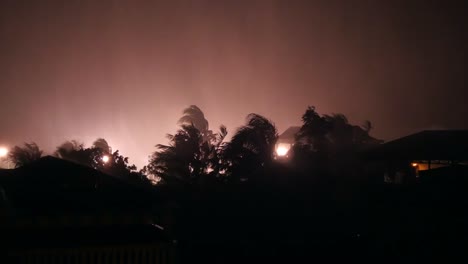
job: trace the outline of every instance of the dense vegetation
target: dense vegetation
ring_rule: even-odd
[[[55,156],[94,168],[113,175],[139,181],[146,184],[157,181],[159,185],[186,186],[196,186],[208,189],[208,185],[247,182],[271,168],[280,164],[272,159],[278,132],[272,121],[258,114],[249,114],[246,119],[246,123],[234,132],[230,141],[224,141],[229,131],[222,125],[216,133],[210,129],[209,123],[201,109],[193,105],[183,111],[183,115],[178,121],[180,128],[175,134],[168,134],[168,144],[158,144],[155,151],[150,157],[147,165],[138,172],[135,165],[130,165],[128,157],[122,156],[118,150],[113,151],[105,139],[99,138],[89,147],[75,140],[70,140],[58,146],[54,154]],[[346,170],[349,175],[350,164],[355,169],[359,159],[358,151],[380,142],[370,136],[371,125],[368,121],[362,126],[351,125],[343,114],[321,115],[312,107],[308,107],[302,118],[303,123],[296,139],[296,143],[291,151],[293,159],[289,161],[296,169],[320,171],[336,176]],[[16,146],[9,154],[9,160],[18,168],[41,157],[43,153],[35,143],[25,143],[24,146]],[[103,157],[109,160],[103,161]]]

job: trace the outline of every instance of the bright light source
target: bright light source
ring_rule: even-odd
[[[417,167],[419,165],[417,163],[413,163],[411,164],[413,167]]]
[[[110,159],[108,155],[104,155],[102,158],[102,161],[105,163],[109,162]]]
[[[211,167],[209,167],[206,169],[206,173],[208,173],[208,174],[214,171],[215,170]]]
[[[276,153],[279,157],[286,156],[290,149],[291,145],[289,144],[288,144],[281,143],[277,145],[276,149]]]
[[[5,147],[0,147],[0,158],[2,158],[6,157],[8,153],[8,149]]]
[[[283,146],[279,147],[276,150],[278,156],[285,156],[287,154],[288,150],[286,147],[281,147]]]

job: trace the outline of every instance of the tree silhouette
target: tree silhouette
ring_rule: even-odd
[[[121,172],[114,175],[121,175],[125,172],[120,169],[115,169],[118,161],[125,159],[119,155],[118,150],[113,154],[112,149],[106,140],[102,138],[99,138],[95,140],[90,148],[85,149],[85,152],[91,157],[89,157],[92,163],[92,167],[99,170],[103,171],[107,170],[108,174],[111,168],[114,169],[114,172]],[[102,159],[106,156],[109,160],[106,162]],[[127,157],[125,165],[125,169],[128,164],[128,159]],[[123,166],[121,165],[118,167],[123,168]]]
[[[380,141],[370,136],[369,133],[372,128],[370,121],[366,121],[362,127],[350,124],[346,116],[342,114],[322,115],[318,114],[313,106],[309,106],[304,114],[302,118],[303,124],[299,132],[296,137],[296,141],[302,146],[306,146],[311,150],[318,152],[328,152],[339,149],[352,148],[361,148],[367,145],[379,143]]]
[[[310,150],[317,151],[321,151],[325,150],[328,142],[328,140],[326,136],[330,129],[330,122],[328,121],[317,113],[314,106],[309,106],[306,110],[302,117],[303,124],[300,130],[296,136],[296,140],[300,146],[307,146]]]
[[[178,122],[182,124],[179,130],[174,134],[168,134],[169,144],[167,145],[159,144],[156,146],[157,150],[150,156],[150,160],[146,169],[151,174],[161,178],[166,183],[176,183],[192,184],[196,182],[201,178],[211,176],[215,177],[219,176],[221,168],[221,148],[223,141],[227,134],[227,130],[225,126],[221,126],[219,133],[213,133],[208,128],[208,122],[205,118],[203,113],[197,106],[191,106],[184,110],[184,115]]]
[[[191,125],[182,125],[175,135],[167,135],[170,142],[169,146],[160,144],[156,146],[158,150],[153,154],[150,160],[149,169],[151,173],[160,177],[167,182],[176,181],[183,182],[189,184],[196,182],[202,175],[213,175],[219,173],[219,146],[226,135],[222,133],[215,135],[219,139],[218,143],[214,144],[209,141],[204,141],[198,129]]]
[[[212,137],[210,141],[205,141],[202,146],[203,153],[205,153],[205,157],[207,161],[208,165],[207,169],[209,170],[207,173],[213,176],[217,176],[220,175],[223,168],[223,164],[222,155],[224,140],[228,133],[227,128],[223,125],[221,125],[218,133],[212,134]]]
[[[272,160],[272,156],[278,135],[275,125],[268,119],[260,115],[252,113],[247,116],[247,124],[239,128],[233,136],[230,142],[223,146],[223,156],[225,169],[227,170],[228,174],[232,176],[245,177],[254,170],[267,164]]]
[[[150,172],[160,177],[165,181],[169,182],[174,180],[186,183],[190,183],[199,177],[202,172],[204,166],[203,165],[201,146],[203,143],[202,137],[198,129],[192,125],[182,125],[180,129],[174,135],[168,134],[167,137],[170,141],[169,145],[158,144],[156,147],[157,151],[151,156],[149,167]]]
[[[8,159],[14,164],[15,168],[17,168],[23,166],[41,158],[43,151],[41,150],[40,149],[36,143],[32,142],[33,143],[24,143],[24,147],[16,146],[10,151],[8,155]]]
[[[182,125],[189,125],[191,124],[201,132],[199,133],[205,133],[209,128],[209,124],[204,115],[204,114],[200,108],[195,105],[192,105],[187,108],[183,110],[183,116],[179,119],[178,123]]]
[[[78,163],[87,166],[91,167],[96,168],[95,155],[92,149],[85,149],[84,144],[75,140],[71,140],[65,142],[58,146],[54,154],[56,156],[60,158]]]
[[[107,141],[103,138],[97,138],[93,143],[92,147],[98,149],[102,150],[103,153],[108,154],[112,153],[112,149],[109,145]]]
[[[99,138],[94,141],[91,147],[87,148],[81,143],[75,140],[67,141],[60,145],[55,152],[55,155],[60,158],[75,162],[101,171],[111,175],[135,182],[144,183],[148,183],[148,179],[142,173],[136,172],[137,169],[135,165],[130,165],[128,157],[125,157],[120,154],[118,150],[112,152],[112,149],[106,140],[102,138]],[[103,159],[104,155],[108,157],[108,161],[106,163]]]
[[[381,141],[374,138],[369,134],[372,128],[370,121],[366,121],[362,127],[361,126],[353,125],[349,123],[347,118],[342,114],[334,114],[330,116],[326,115],[324,116],[325,120],[329,123],[329,130],[327,136],[331,144],[333,144],[334,148],[352,148],[356,150],[372,145],[381,143]]]
[[[329,193],[339,192],[342,198],[348,197],[351,190],[356,190],[365,175],[364,170],[364,162],[362,159],[361,151],[376,144],[378,144],[382,141],[373,138],[369,133],[372,127],[369,121],[362,126],[351,125],[344,114],[319,115],[316,111],[314,106],[307,108],[302,118],[303,124],[296,138],[297,143],[295,147],[295,153],[294,158],[297,166],[304,172],[304,176],[310,175],[314,175],[313,179],[302,179],[307,181],[312,180],[321,186],[321,190],[328,190]]]
[[[96,158],[97,162],[97,169],[111,175],[116,176],[129,181],[139,184],[144,184],[148,185],[151,184],[148,178],[141,171],[137,173],[137,168],[134,164],[130,165],[129,162],[129,158],[124,156],[119,153],[119,149],[111,153],[101,152],[103,149],[97,148],[93,145],[94,150],[101,155],[99,158]],[[103,162],[101,158],[103,154],[106,155],[110,158],[107,162]],[[111,150],[110,146],[108,149]]]
[[[55,156],[84,165],[97,169],[102,170],[104,165],[104,163],[102,159],[105,154],[111,159],[113,155],[112,149],[109,145],[106,140],[102,138],[98,138],[98,139],[94,141],[92,146],[89,148],[85,148],[84,144],[79,142],[75,140],[67,141],[62,144],[58,146],[55,152]]]
[[[203,112],[199,107],[195,105],[192,105],[187,108],[183,110],[183,116],[178,120],[178,124],[183,125],[192,125],[197,129],[198,129],[204,141],[208,141],[215,140],[215,136],[212,131],[212,130],[209,129],[209,123],[205,117],[205,116]]]

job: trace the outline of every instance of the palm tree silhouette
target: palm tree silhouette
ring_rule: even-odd
[[[219,133],[214,133],[208,129],[208,122],[205,118],[203,113],[197,106],[191,106],[184,110],[184,115],[178,122],[182,124],[179,130],[174,134],[168,134],[169,144],[167,145],[160,144],[156,145],[157,150],[150,156],[150,160],[147,169],[149,173],[159,177],[168,183],[176,182],[188,184],[193,184],[202,177],[212,176],[215,177],[219,176],[221,168],[221,149],[224,140],[227,134],[227,130],[225,126],[221,126]]]
[[[206,132],[209,128],[209,124],[205,117],[203,112],[199,107],[195,105],[192,105],[187,108],[183,110],[183,116],[179,119],[178,123],[181,124],[191,124],[201,132]]]
[[[168,145],[160,144],[156,145],[157,150],[150,158],[149,170],[151,173],[160,177],[166,182],[179,181],[189,183],[198,178],[202,170],[201,148],[200,147],[203,142],[201,134],[195,126],[191,125],[182,125],[180,129],[173,135],[169,134],[167,136],[170,142]]]
[[[246,125],[239,128],[233,136],[230,142],[223,146],[223,156],[225,167],[229,174],[241,177],[244,177],[252,171],[269,163],[272,159],[274,148],[278,135],[275,125],[268,119],[260,115],[252,113],[248,115]]]
[[[308,149],[317,152],[327,153],[339,151],[346,149],[358,149],[370,144],[375,144],[381,141],[374,138],[369,135],[372,126],[370,122],[366,121],[362,127],[350,124],[346,116],[342,114],[322,115],[318,114],[313,106],[307,107],[307,109],[302,118],[303,124],[296,138],[297,143],[302,146],[307,146]]]

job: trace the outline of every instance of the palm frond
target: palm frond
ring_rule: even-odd
[[[187,108],[183,110],[183,115],[178,121],[179,124],[186,125],[192,125],[198,129],[203,133],[204,133],[209,130],[209,125],[202,110],[198,107],[196,105],[192,105]]]

